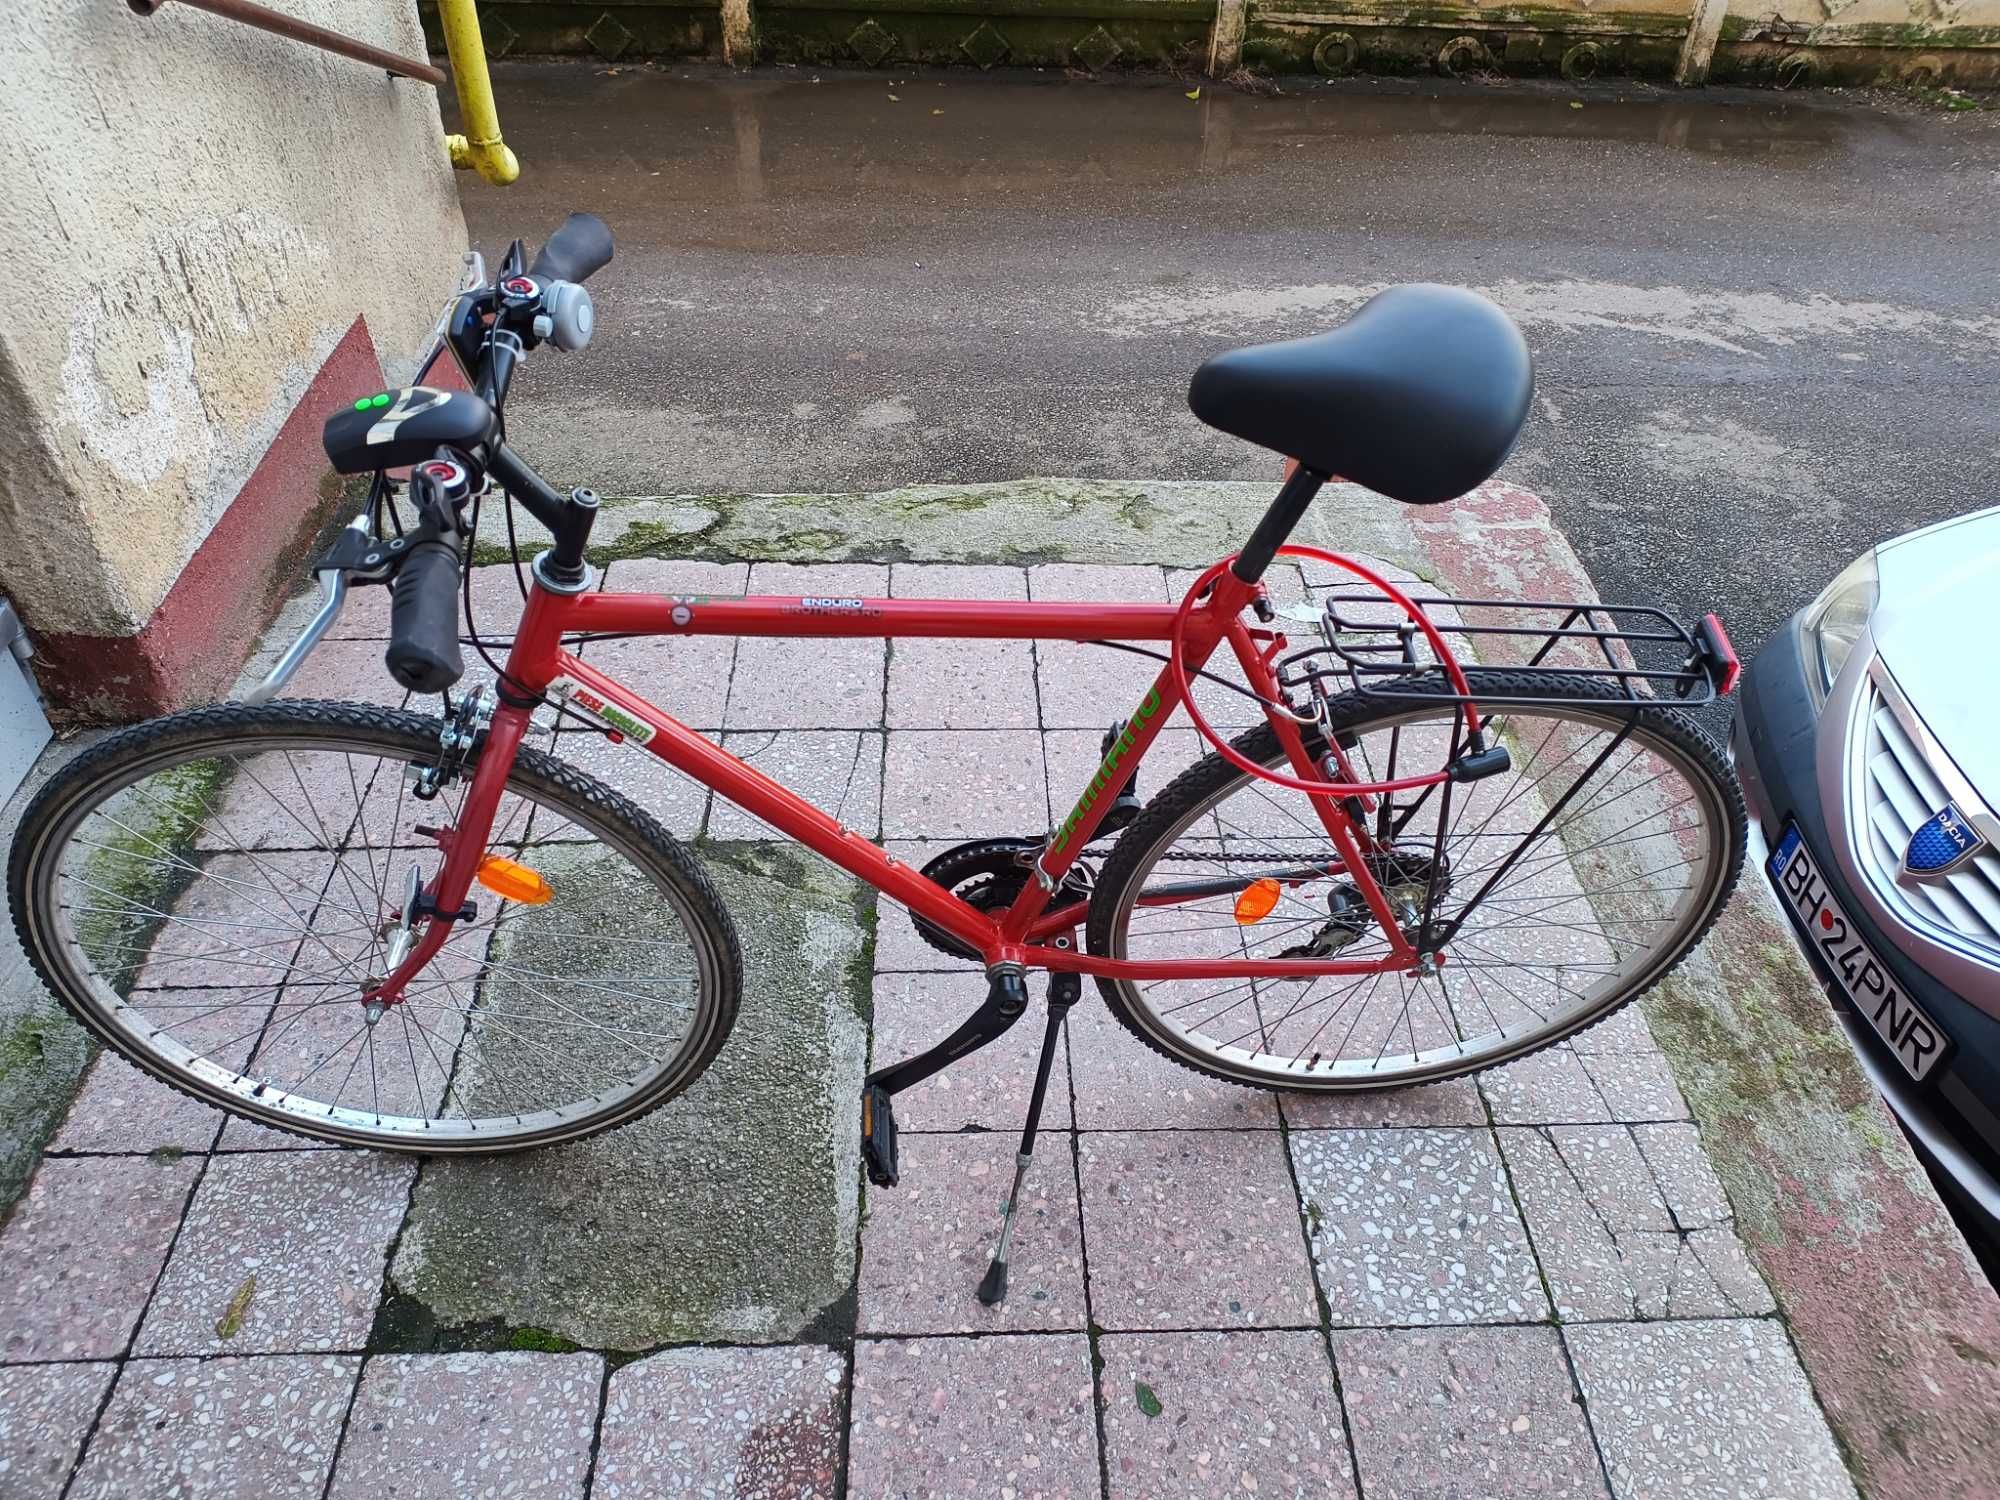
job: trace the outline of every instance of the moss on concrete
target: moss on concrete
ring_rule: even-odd
[[[165,921],[160,915],[199,873],[191,858],[197,835],[233,775],[233,763],[211,758],[172,767],[137,783],[115,810],[115,821],[104,819],[89,834],[95,846],[78,873],[97,897],[95,905],[77,911],[75,923],[77,941],[101,978],[122,996],[138,976],[149,945]]]
[[[76,872],[94,888],[89,909],[79,904],[73,915],[78,942],[105,982],[122,995],[134,981],[163,919],[151,913],[165,911],[197,876],[193,855],[196,833],[226,785],[230,772],[226,762],[212,759],[171,768],[143,781],[144,797],[128,792],[116,810],[118,823],[103,822],[91,829],[92,849]],[[11,1020],[0,1040],[0,1208],[11,1204],[25,1187],[49,1138],[60,1124],[96,1046],[85,1031],[50,998]]]
[[[991,484],[914,486],[885,491],[820,494],[614,497],[603,502],[589,555],[596,564],[641,557],[801,562],[906,561],[1031,565],[1049,561],[1128,561],[1135,556],[1175,567],[1203,566],[1238,547],[1269,503],[1275,486],[1261,483],[1182,481],[1133,482],[1042,478]],[[1297,539],[1368,553],[1407,567],[1424,563],[1404,515],[1352,486],[1333,485],[1316,501]],[[484,564],[507,561],[504,515],[483,516],[474,558]],[[541,548],[538,532],[521,537],[525,557]]]
[[[95,1049],[87,1034],[51,1001],[10,1021],[0,1033],[0,1218],[20,1196],[39,1161],[42,1148],[63,1117]]]
[[[844,875],[788,846],[705,842],[699,849],[740,928],[745,954],[744,1004],[731,1038],[707,1073],[679,1099],[611,1134],[517,1158],[427,1163],[392,1270],[393,1293],[375,1330],[381,1347],[445,1347],[525,1329],[593,1349],[641,1350],[691,1340],[767,1341],[851,1336],[858,1170],[855,1113],[867,1041],[866,937],[859,888]]]
[[[1828,1010],[1827,997],[1781,932],[1765,931],[1746,943],[1755,918],[1738,907],[1725,917],[1722,942],[1712,937],[1701,954],[1673,973],[1642,1003],[1652,1029],[1698,1119],[1733,1123],[1707,1141],[1747,1240],[1769,1244],[1781,1240],[1785,1231],[1772,1162],[1788,1163],[1787,1174],[1801,1182],[1821,1185],[1827,1211],[1871,1220],[1874,1203],[1865,1195],[1848,1199],[1838,1188],[1906,1153],[1888,1130],[1878,1101]]]

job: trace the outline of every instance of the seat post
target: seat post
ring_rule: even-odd
[[[1246,584],[1256,584],[1270,565],[1280,547],[1286,542],[1326,480],[1325,476],[1315,473],[1300,462],[1287,476],[1281,488],[1232,566],[1234,575]]]

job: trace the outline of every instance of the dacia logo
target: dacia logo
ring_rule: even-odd
[[[1921,880],[1939,879],[1958,869],[1987,847],[1986,841],[1954,803],[1948,803],[1914,831],[1907,845],[1902,866],[1904,875]]]

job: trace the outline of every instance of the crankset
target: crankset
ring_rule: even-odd
[[[1011,905],[1031,878],[1034,860],[1044,847],[1041,839],[1003,838],[967,842],[947,849],[923,866],[920,874],[984,913],[998,913]],[[978,960],[982,955],[933,924],[913,914],[914,927],[926,943],[939,951],[961,959]],[[1056,896],[1077,901],[1090,895],[1090,876],[1081,861],[1066,876]]]

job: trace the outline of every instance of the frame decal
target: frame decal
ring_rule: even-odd
[[[1106,754],[1075,807],[1051,837],[1048,847],[1050,853],[1060,853],[1067,845],[1076,827],[1083,821],[1102,794],[1119,780],[1118,772],[1140,729],[1159,714],[1164,700],[1156,684],[1149,691]]]
[[[649,744],[658,732],[654,726],[609,702],[571,677],[563,676],[550,680],[547,690],[551,695],[563,698],[568,704],[611,729],[630,742],[643,746]]]

